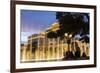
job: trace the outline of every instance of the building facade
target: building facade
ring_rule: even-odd
[[[48,39],[47,34],[52,31],[54,32],[58,30],[59,30],[59,23],[55,23],[53,24],[43,32],[42,32],[38,34],[34,34],[28,37],[28,41],[27,44],[22,45],[21,48],[21,61],[45,61],[58,60],[62,60],[64,57],[66,52],[68,51],[72,51],[73,53],[74,54],[76,50],[75,46],[75,42],[77,43],[80,49],[80,55],[82,56],[85,51],[86,56],[89,56],[89,43],[87,43],[77,40],[79,39],[72,38],[71,34],[70,36],[69,34],[70,39],[69,37],[71,43],[69,44],[65,41],[67,41],[66,35],[67,37],[67,34],[65,34],[65,38],[61,39],[59,38],[61,37],[53,38],[49,38]]]

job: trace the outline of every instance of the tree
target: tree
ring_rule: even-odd
[[[58,31],[58,36],[64,36],[64,33],[68,33],[71,34],[69,33],[73,34],[74,37],[76,34],[80,34],[81,36],[89,33],[89,14],[87,13],[79,13],[65,12],[57,12],[56,14],[56,18],[58,21],[60,25],[60,29]]]
[[[82,41],[86,43],[90,43],[88,42],[90,41],[88,36],[82,36],[84,37],[80,38],[80,41]]]
[[[47,36],[49,38],[57,38],[57,33],[52,31],[48,33]]]

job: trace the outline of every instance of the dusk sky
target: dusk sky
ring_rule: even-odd
[[[21,10],[21,43],[24,43],[28,41],[28,36],[32,35],[33,34],[37,34],[41,32],[47,30],[45,29],[51,26],[51,24],[52,24],[57,21],[56,18],[56,12],[50,11],[44,11],[30,10]],[[84,15],[84,21],[87,22],[87,19]]]
[[[27,40],[28,36],[29,36],[36,33],[41,33],[39,32],[46,31],[44,30],[52,24],[52,23],[56,22],[56,12],[47,11],[43,11],[29,10],[21,10],[21,43],[27,42],[28,38]]]

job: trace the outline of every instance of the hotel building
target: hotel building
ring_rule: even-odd
[[[68,47],[69,45],[69,50],[74,52],[72,53],[75,53],[75,44],[72,45],[74,45],[73,49],[71,44],[67,44],[66,39],[67,34],[65,34],[65,38],[64,39],[60,39],[60,37],[54,38],[49,38],[48,39],[47,34],[52,31],[54,32],[58,30],[59,30],[59,22],[58,24],[57,22],[53,24],[43,32],[42,32],[38,34],[34,34],[28,37],[28,42],[22,45],[21,46],[21,60],[22,62],[27,61],[43,61],[58,60],[62,60],[62,57],[63,59],[66,52],[67,50],[68,52]],[[89,43],[84,43],[86,42],[82,43],[84,42],[77,40],[79,39],[73,38],[72,39],[72,35],[69,35],[69,37],[72,43],[73,42],[77,42],[79,47],[80,47],[81,53],[81,57],[82,55],[82,53],[85,52],[88,57],[89,55]],[[83,47],[84,45],[84,49]]]

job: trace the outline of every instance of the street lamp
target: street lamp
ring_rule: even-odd
[[[72,36],[72,34],[70,34],[69,37],[70,39]]]
[[[63,34],[65,35],[66,38],[68,35],[68,33]]]
[[[66,51],[64,59],[72,59],[73,58],[73,54],[70,50],[70,46],[72,35],[72,34],[65,33],[64,35],[66,39],[68,45],[68,49],[67,47],[68,51]]]

